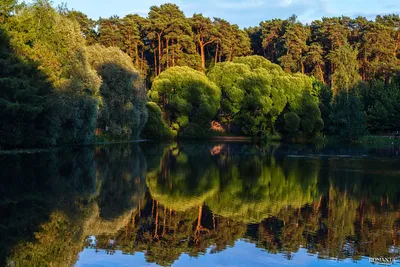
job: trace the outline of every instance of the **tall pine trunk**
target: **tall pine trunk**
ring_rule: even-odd
[[[169,40],[170,39],[166,38],[166,67],[169,68]]]
[[[161,44],[162,46],[161,41],[161,33],[157,33],[158,37],[158,76],[161,72],[161,65],[162,51]]]
[[[157,64],[157,53],[155,47],[155,45],[153,49],[154,65],[154,73],[156,77],[158,75]]]
[[[204,72],[206,68],[205,56],[205,52],[204,45],[202,44],[200,44],[200,52],[201,54],[202,68]]]
[[[217,42],[216,48],[214,60],[214,64],[217,64],[218,59],[219,45]]]

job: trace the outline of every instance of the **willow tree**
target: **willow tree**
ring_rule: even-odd
[[[138,71],[134,67],[130,57],[117,48],[106,48],[100,45],[96,45],[87,48],[90,63],[98,72],[102,79],[102,84],[100,89],[101,101],[99,109],[98,127],[109,133],[116,138],[137,138],[144,126],[147,120],[146,97],[145,89],[141,78]]]
[[[282,112],[286,104],[286,99],[283,88],[272,88],[273,78],[272,74],[279,70],[283,73],[279,66],[275,66],[267,60],[257,56],[242,58],[236,58],[233,63],[229,62],[221,63],[217,64],[208,74],[211,80],[215,82],[220,88],[224,97],[221,102],[221,116],[229,126],[232,122],[241,126],[241,130],[246,134],[255,135],[271,130],[274,118]]]
[[[151,89],[148,94],[154,102],[158,103],[165,113],[167,124],[176,131],[185,130],[190,132],[195,129],[200,129],[199,135],[207,128],[209,123],[216,115],[220,105],[221,93],[220,89],[203,74],[188,67],[173,67],[160,74],[154,81]]]
[[[24,6],[17,15],[10,17],[4,26],[10,36],[10,44],[14,51],[22,59],[34,63],[52,87],[52,94],[48,97],[41,120],[43,136],[47,136],[41,142],[46,145],[54,145],[62,143],[86,143],[92,141],[97,113],[97,102],[99,98],[99,89],[101,81],[94,69],[89,64],[84,45],[85,41],[81,33],[78,23],[59,14],[53,9],[48,1],[37,1],[30,5]]]
[[[310,110],[304,106],[308,106],[313,105],[313,115],[311,115],[316,117],[310,123],[313,130],[315,123],[321,124],[320,114],[317,100],[309,99],[312,88],[312,79],[303,74],[296,74],[292,75],[284,72],[281,67],[260,56],[251,56],[234,58],[233,63],[229,62],[221,63],[217,64],[208,74],[211,80],[215,82],[221,89],[223,97],[221,104],[221,110],[220,115],[228,126],[232,123],[238,125],[243,133],[247,135],[267,135],[273,133],[277,130],[275,124],[280,115],[287,110],[296,110],[304,120]],[[322,127],[315,127],[317,133]],[[301,106],[300,99],[304,99]],[[307,105],[305,100],[310,100]]]
[[[19,60],[17,56],[13,54],[9,44],[9,40],[4,30],[0,26],[0,86],[2,89],[0,93],[0,118],[1,122],[0,131],[0,147],[38,146],[41,145],[41,140],[45,141],[47,136],[45,135],[46,125],[42,125],[39,120],[44,110],[46,98],[50,93],[52,89],[51,84],[46,81],[46,76],[41,73],[34,64],[27,64]]]

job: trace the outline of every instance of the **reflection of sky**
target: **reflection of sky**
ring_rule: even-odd
[[[244,241],[236,241],[235,246],[215,254],[210,254],[210,248],[205,256],[200,256],[197,258],[191,257],[186,254],[181,255],[179,259],[175,262],[173,266],[191,267],[226,266],[315,266],[347,266],[351,265],[358,266],[374,266],[369,262],[368,258],[364,258],[360,261],[354,262],[350,259],[342,261],[328,260],[319,260],[316,255],[309,255],[305,249],[301,249],[293,255],[293,260],[286,260],[282,254],[270,254],[263,250],[256,248],[254,244],[247,243]],[[111,255],[106,254],[103,250],[96,253],[94,249],[86,249],[79,255],[79,259],[76,265],[77,267],[92,266],[154,266],[156,265],[147,263],[143,253],[135,253],[135,255],[125,255],[118,251]]]

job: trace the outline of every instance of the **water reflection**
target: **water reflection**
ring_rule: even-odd
[[[400,176],[396,149],[356,148],[339,148],[337,154],[334,147],[260,145],[231,143],[203,143],[163,144],[141,143],[50,151],[41,153],[0,154],[1,183],[0,188],[0,254],[3,264],[11,266],[49,266],[72,265],[85,257],[94,257],[103,253],[116,259],[122,254],[143,256],[147,262],[166,266],[183,260],[181,256],[206,257],[224,251],[243,243],[250,244],[268,254],[281,254],[285,259],[297,261],[295,255],[304,251],[319,259],[360,260],[364,257],[397,257],[400,232],[399,180]],[[254,256],[249,252],[248,261]],[[85,253],[93,250],[95,254]],[[232,265],[226,261],[221,264]]]

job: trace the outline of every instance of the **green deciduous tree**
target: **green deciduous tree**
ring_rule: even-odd
[[[220,115],[225,123],[229,124],[233,123],[240,126],[242,132],[247,135],[267,135],[275,132],[275,122],[285,109],[292,110],[302,117],[304,126],[304,131],[308,134],[319,132],[323,124],[321,118],[321,114],[318,107],[318,100],[311,96],[312,87],[312,79],[302,74],[298,74],[292,75],[284,72],[278,65],[274,64],[260,56],[252,56],[248,57],[241,57],[235,58],[232,62],[218,63],[208,74],[211,80],[215,82],[221,89],[223,98],[221,102],[221,110]]]
[[[215,117],[220,106],[221,93],[220,89],[203,74],[188,67],[173,67],[160,74],[154,81],[152,87],[149,93],[150,98],[155,102],[159,104],[165,113],[166,119],[169,126],[178,131],[191,123],[202,125],[207,127],[210,121]]]
[[[100,45],[96,45],[87,48],[89,56],[89,63],[97,70],[103,81],[100,90],[101,99],[98,122],[98,128],[108,131],[114,136],[118,138],[137,138],[146,123],[147,117],[147,110],[145,106],[146,100],[146,95],[144,85],[139,73],[134,67],[131,58],[120,50],[114,47],[106,48]]]
[[[8,120],[14,118],[17,122],[19,116],[23,114],[23,110],[31,110],[21,117],[20,123],[6,130],[9,139],[14,131],[16,137],[10,146],[33,146],[54,145],[64,143],[87,143],[92,140],[97,112],[97,102],[99,98],[99,88],[101,80],[88,63],[84,46],[85,42],[81,34],[78,24],[57,13],[47,1],[38,1],[30,5],[22,7],[18,14],[9,18],[4,26],[10,36],[10,45],[13,50],[4,50],[18,55],[21,61],[26,61],[25,65],[16,66],[25,74],[19,75],[16,69],[6,74],[9,81],[16,79],[23,79],[27,82],[22,86],[7,82],[9,88],[14,91],[13,96],[9,95],[6,100],[15,103],[5,110],[10,111]],[[14,56],[8,56],[11,64],[17,64]],[[30,102],[31,108],[22,104]],[[26,94],[32,94],[28,99]],[[21,98],[25,94],[25,100]],[[31,129],[30,133],[25,131]]]
[[[148,119],[144,128],[140,136],[147,139],[164,140],[170,139],[174,136],[173,135],[170,129],[164,120],[161,109],[160,108],[156,103],[152,102],[147,102],[146,106],[148,110]]]

